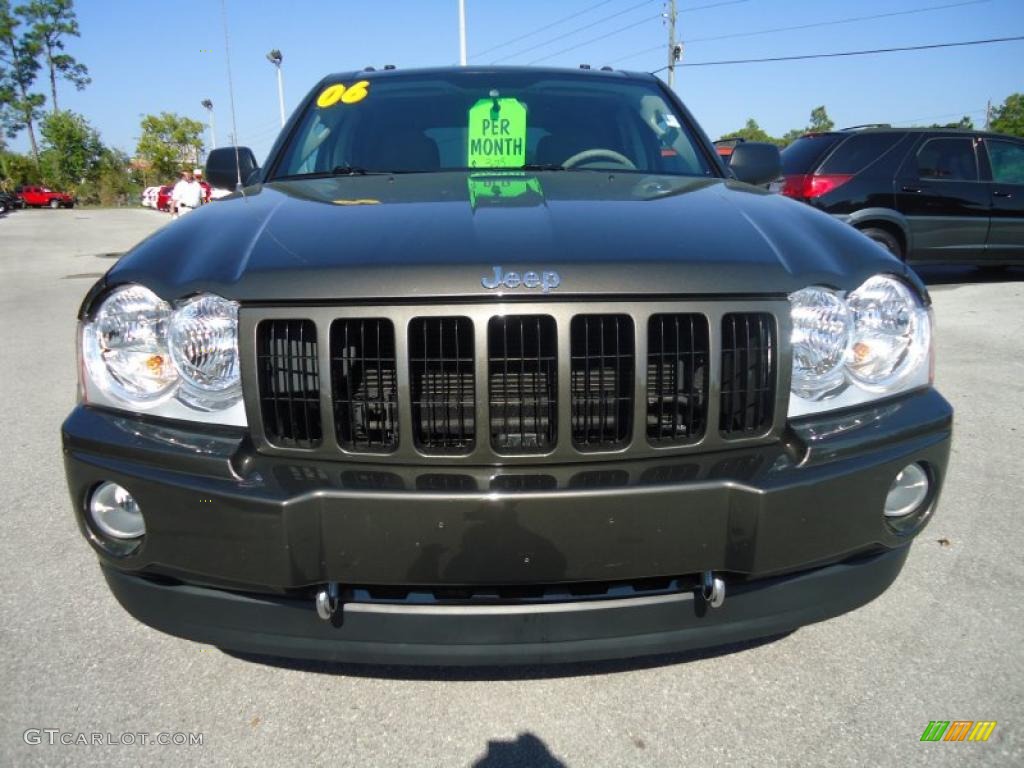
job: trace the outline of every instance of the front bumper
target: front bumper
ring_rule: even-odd
[[[765,579],[734,586],[722,606],[711,610],[692,590],[663,596],[529,605],[424,606],[365,603],[346,603],[337,622],[320,621],[309,600],[238,594],[216,589],[184,585],[167,585],[103,567],[109,586],[121,605],[140,621],[170,634],[240,652],[355,663],[475,665],[506,663],[528,664],[585,661],[680,652],[775,635],[858,608],[883,592],[896,577],[906,561],[909,545],[894,550],[790,576]]]
[[[65,462],[71,495],[81,528],[96,550],[115,595],[134,616],[165,631],[231,648],[288,655],[357,660],[478,663],[494,660],[530,661],[631,655],[705,646],[779,632],[852,609],[880,594],[898,573],[910,541],[928,520],[944,479],[951,437],[952,409],[934,390],[928,389],[868,407],[795,423],[779,445],[710,454],[582,465],[459,468],[356,465],[264,456],[252,450],[243,434],[159,423],[87,407],[76,408],[64,425]],[[322,584],[418,588],[606,583],[697,574],[710,570],[725,576],[729,596],[724,607],[702,614],[690,591],[620,599],[482,605],[346,603],[340,627],[317,619],[311,595]],[[105,479],[117,482],[137,497],[148,528],[143,545],[128,557],[111,557],[82,515],[89,491]],[[914,461],[928,465],[934,490],[914,525],[896,531],[881,515],[886,491],[899,470]]]

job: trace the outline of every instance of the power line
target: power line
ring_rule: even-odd
[[[829,21],[804,24],[795,26],[776,28],[752,32],[734,33],[716,36],[688,39],[686,43],[714,41],[744,37],[787,31],[793,31],[872,20],[895,17],[980,4],[990,2],[990,0],[961,0],[963,1],[943,5],[924,7]]]
[[[631,12],[643,6],[650,4],[651,0],[642,0],[642,1],[623,10],[610,15],[584,26],[567,33],[554,37],[521,50],[516,53],[498,59],[491,63],[499,63],[545,46],[558,41],[569,35],[574,35]],[[661,18],[660,13],[654,18]]]
[[[528,62],[529,66],[555,57],[568,52],[607,38],[636,27],[653,19],[659,19],[664,16],[660,13],[656,16],[643,19],[637,22],[590,39],[581,43],[562,49],[556,52]],[[678,9],[677,14],[709,9],[748,2],[750,0],[723,0],[723,1],[700,6]],[[658,49],[663,49],[665,45],[659,45]]]
[[[625,31],[647,23],[652,20],[662,18],[660,13],[652,17],[647,17],[629,25],[617,29],[599,36],[587,40],[583,42],[560,50],[529,62],[526,64],[531,65],[550,59],[593,43],[619,34]]]
[[[713,36],[683,39],[687,45],[699,42],[706,42],[771,34],[780,32],[795,31],[867,21],[948,9],[990,2],[990,0],[961,0],[963,1],[943,5],[923,7],[912,9],[811,23],[746,32],[739,32]],[[649,53],[662,50],[665,45],[657,45],[614,60],[610,63],[615,63],[628,60]]]
[[[922,122],[936,120],[953,117],[962,117],[981,114],[985,114],[987,110],[986,106],[975,110],[966,110],[936,115],[927,116],[906,120],[894,121],[892,124],[897,126],[902,125],[914,125]]]
[[[1024,40],[1024,35],[1018,36],[946,43],[840,52],[750,59],[722,60],[718,61],[683,63],[683,67],[697,67],[774,62],[869,55],[905,51],[915,51],[988,44]],[[649,73],[656,74],[667,69],[667,65]]]
[[[473,54],[472,58],[477,58],[491,52],[528,38],[537,33],[551,28],[590,12],[613,1],[614,0],[603,0],[600,2],[569,15],[519,36],[506,41],[502,43]]]

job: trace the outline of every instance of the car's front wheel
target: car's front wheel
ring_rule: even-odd
[[[49,204],[52,210],[53,209],[58,209],[60,206],[60,201],[56,199],[52,199]]]
[[[897,237],[887,230],[875,227],[867,227],[860,230],[863,234],[883,246],[891,253],[902,260],[904,256],[902,245]]]

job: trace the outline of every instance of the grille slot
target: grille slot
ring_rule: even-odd
[[[398,418],[397,385],[394,330],[390,319],[338,319],[332,323],[330,338],[332,394],[337,440],[343,449],[358,452],[391,452],[398,446]]]
[[[706,430],[708,391],[709,339],[708,323],[705,316],[698,314],[655,314],[650,317],[648,325],[647,394],[647,435],[649,442],[656,445],[693,442],[701,438]]]
[[[571,348],[571,411],[572,437],[574,445],[582,449],[617,448],[629,442],[632,429],[632,411],[634,384],[634,343],[632,319],[626,315],[578,315],[572,319],[570,328]]]
[[[720,419],[719,427],[723,435],[731,437],[755,436],[769,430],[774,417],[776,351],[775,346],[775,326],[773,317],[766,313],[731,313],[723,316],[722,325]]]
[[[555,446],[557,430],[557,340],[555,319],[545,315],[491,317],[488,324],[488,369],[490,432],[492,448],[499,453],[540,453],[549,451]]]
[[[317,331],[314,322],[307,320],[275,319],[260,322],[257,329],[257,367],[260,410],[267,439],[275,445],[291,448],[316,448],[322,443],[322,433]]]
[[[475,417],[474,335],[472,321],[465,317],[414,318],[409,325],[409,355],[413,432],[416,446],[428,452],[461,453],[472,451],[475,441]]]

